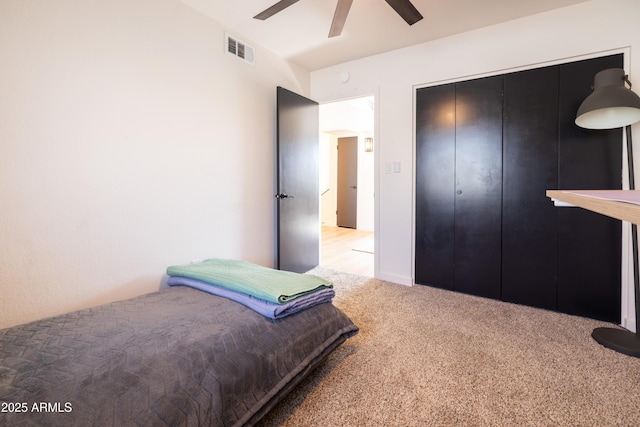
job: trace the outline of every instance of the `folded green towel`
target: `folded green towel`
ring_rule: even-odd
[[[191,264],[167,267],[168,276],[175,276],[186,277],[207,282],[253,296],[268,301],[281,304],[322,289],[333,288],[332,283],[318,276],[276,270],[240,260],[216,259],[209,259]]]

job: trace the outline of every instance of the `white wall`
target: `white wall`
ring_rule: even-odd
[[[365,137],[372,136],[373,132],[369,134],[358,134],[358,147],[357,202],[357,227],[359,230],[374,231],[374,227],[375,209],[374,204],[375,200],[374,177],[374,158],[374,152],[365,152]]]
[[[267,266],[273,266],[273,149],[275,90],[277,84],[307,95],[309,77],[255,44],[257,63],[254,68],[224,53],[224,27],[177,0],[120,0],[98,1],[74,0],[3,0],[0,4],[0,284],[0,328],[159,289],[166,266],[204,257],[241,258]]]
[[[320,191],[321,225],[337,227],[337,148],[337,137],[331,133],[320,132]]]
[[[413,95],[415,86],[468,78],[474,76],[495,74],[557,62],[566,62],[585,56],[597,56],[613,51],[625,50],[628,62],[626,68],[632,82],[640,88],[640,55],[633,52],[640,49],[640,35],[638,20],[640,16],[640,0],[593,0],[588,2],[403,49],[319,70],[311,74],[311,97],[320,102],[375,93],[377,114],[376,141],[379,159],[377,164],[376,205],[378,210],[376,235],[377,277],[406,284],[413,283],[413,156],[414,146]],[[633,300],[629,298],[628,262],[625,257],[623,271],[623,323],[633,315],[628,312]],[[386,174],[385,170],[387,163],[400,161],[402,168],[400,174]],[[351,77],[347,83],[340,83],[340,72],[349,72]],[[634,125],[634,132],[640,135],[640,125]]]

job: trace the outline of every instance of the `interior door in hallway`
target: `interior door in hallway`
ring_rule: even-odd
[[[345,137],[343,138],[338,138],[338,163],[337,186],[337,226],[357,229],[357,165],[358,155],[357,151],[358,145],[358,137]]]

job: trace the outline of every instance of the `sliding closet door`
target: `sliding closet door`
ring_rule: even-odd
[[[615,322],[620,322],[621,266],[621,221],[581,209],[573,208],[558,208],[558,311]],[[622,54],[566,64],[560,66],[559,100],[560,104],[559,153],[559,189],[621,189],[622,139],[622,130],[588,130],[574,125],[575,114],[581,102],[592,92],[593,78],[596,73],[606,68],[623,68]]]
[[[455,84],[435,87],[419,89],[416,94],[416,196],[415,279],[417,283],[454,290],[454,246],[455,138]]]
[[[557,239],[557,210],[545,195],[546,190],[557,188],[558,182],[557,140],[558,130],[558,68],[553,66],[505,75],[504,92],[503,182],[502,255],[502,298],[506,301],[550,309],[556,309]]]
[[[462,292],[493,298],[500,298],[501,282],[501,210],[502,200],[502,104],[503,76],[499,76],[456,83],[456,114],[455,209],[455,290]]]

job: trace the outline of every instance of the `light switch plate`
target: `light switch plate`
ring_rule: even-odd
[[[393,163],[391,162],[387,162],[385,165],[385,172],[386,174],[390,174],[394,173],[393,170]]]

